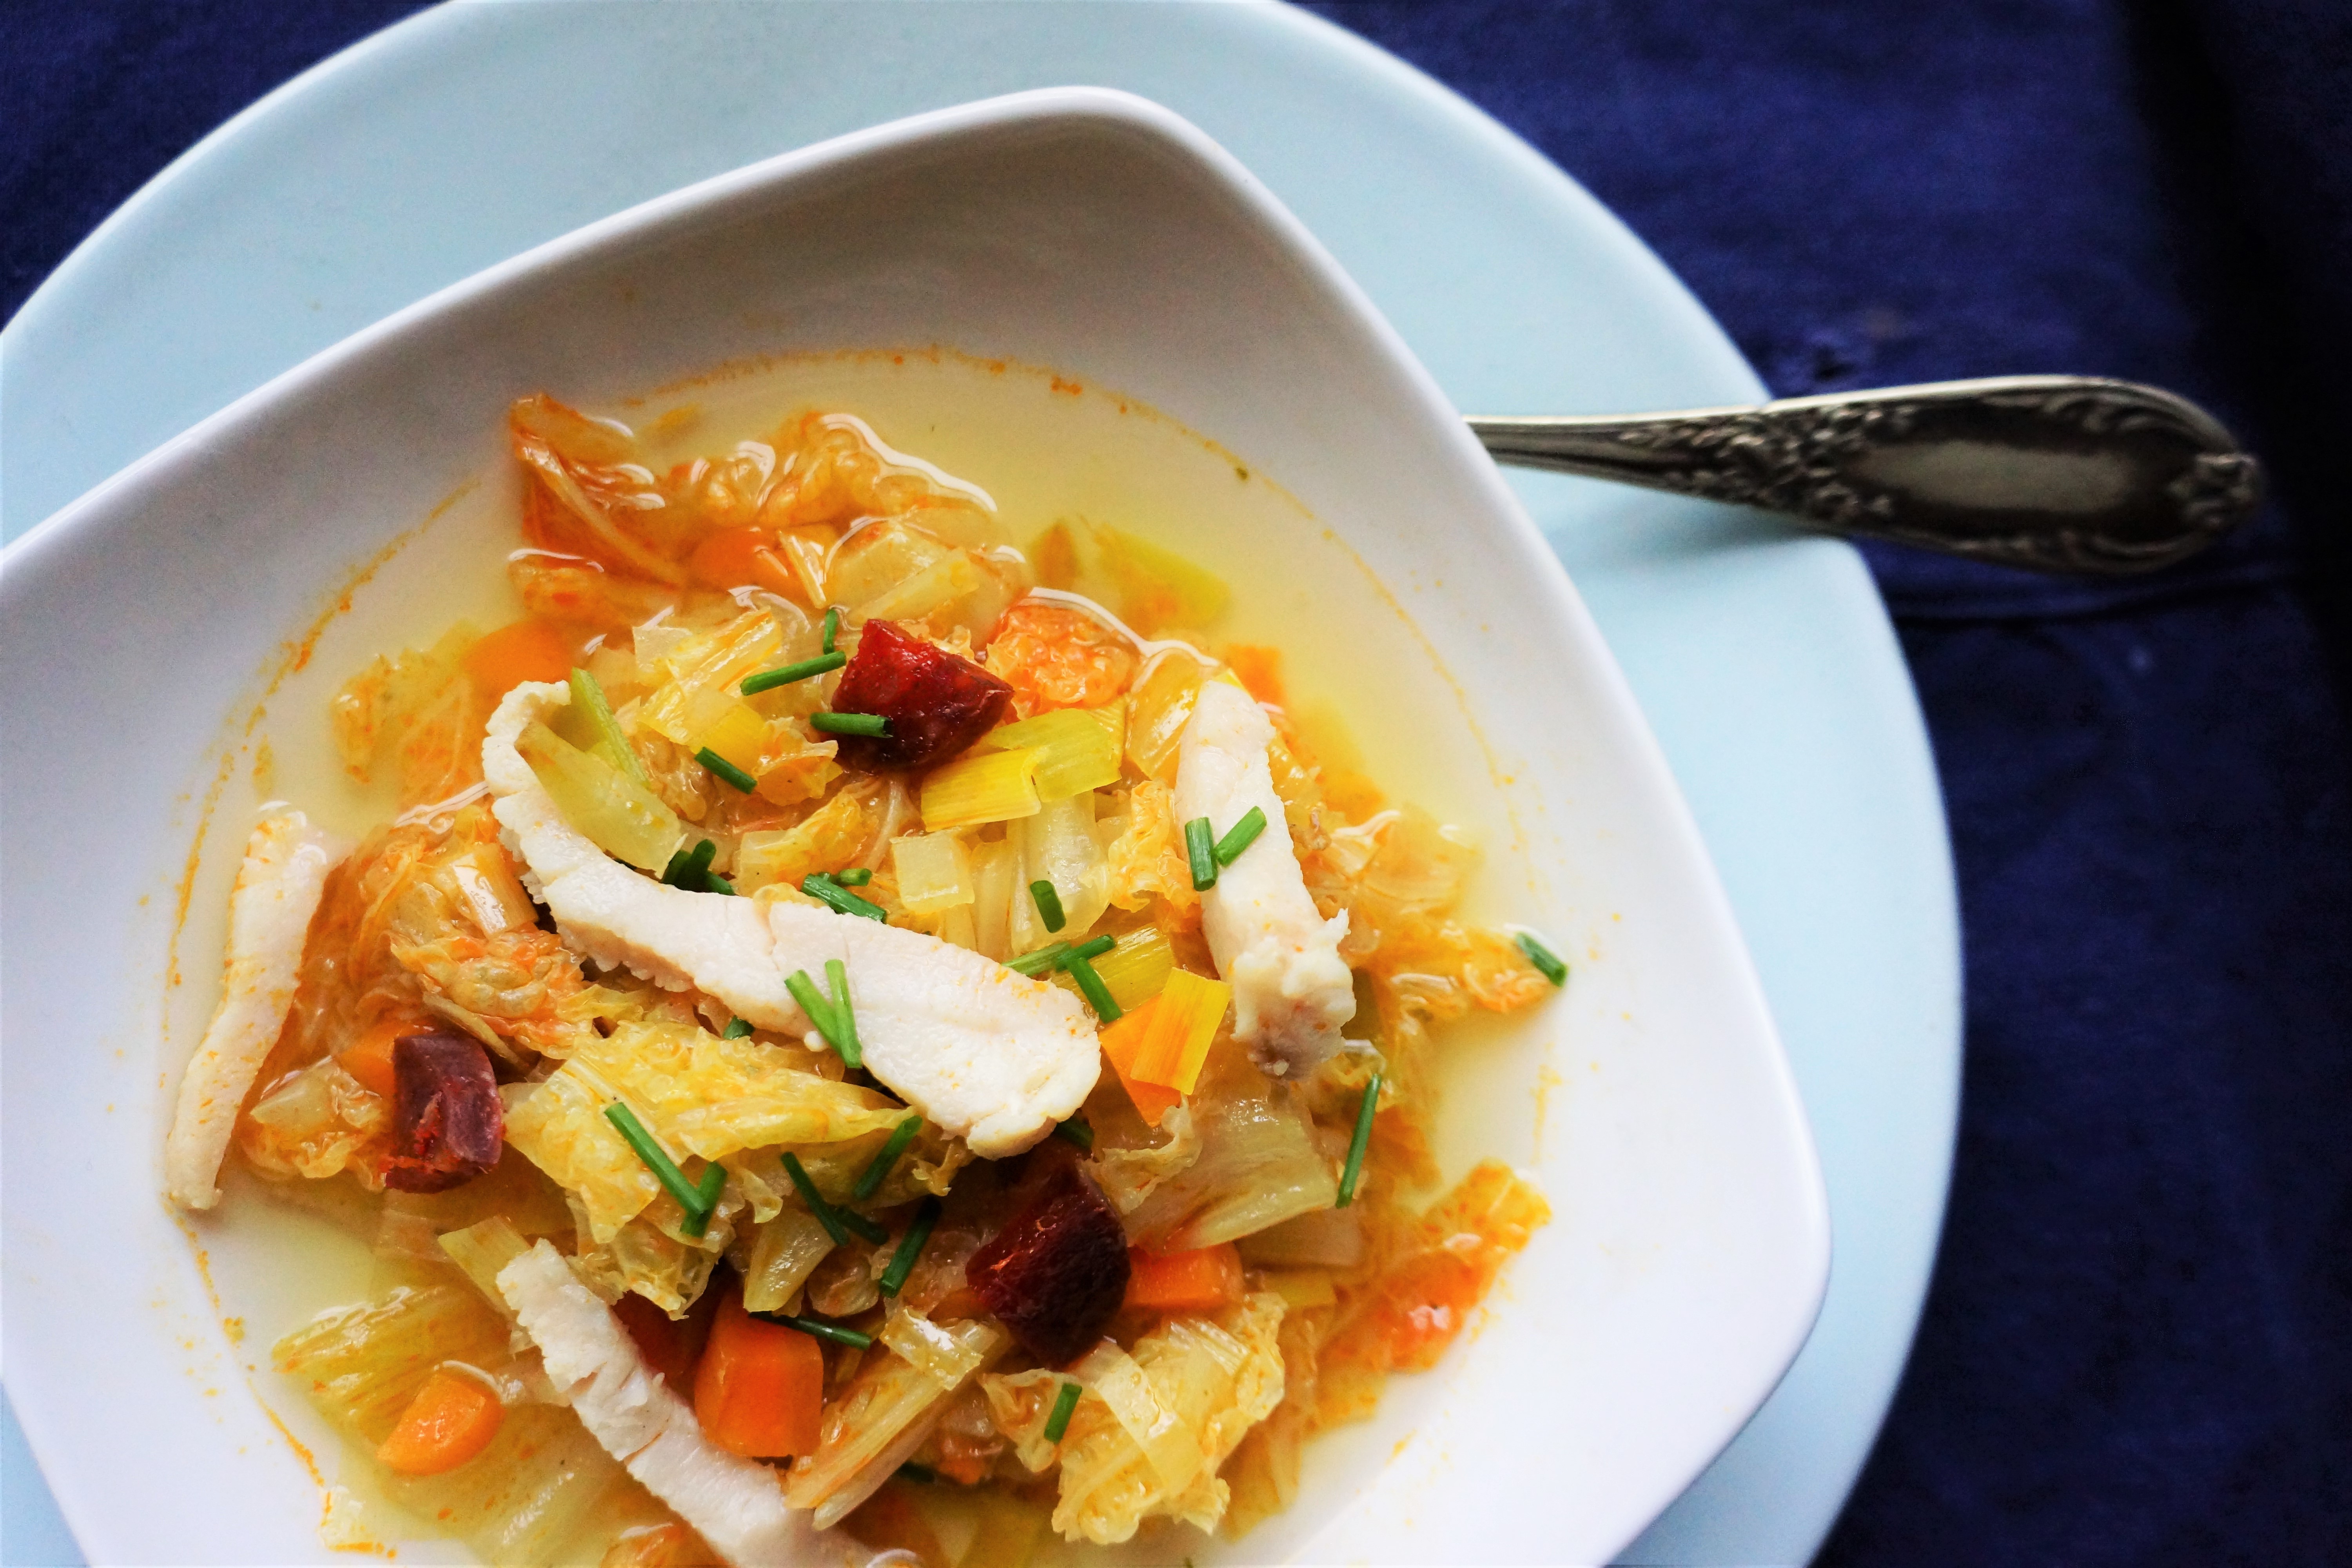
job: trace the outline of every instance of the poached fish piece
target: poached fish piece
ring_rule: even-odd
[[[524,880],[552,912],[565,942],[601,966],[624,967],[665,987],[706,992],[757,1026],[806,1036],[814,1026],[785,988],[786,976],[804,971],[823,990],[828,959],[844,962],[866,1068],[908,1104],[985,1158],[1003,1158],[1024,1151],[1079,1108],[1099,1075],[1100,1051],[1094,1028],[1076,996],[938,938],[809,905],[682,889],[667,886],[612,858],[567,822],[514,746],[521,729],[569,704],[568,688],[552,682],[515,687],[492,718],[484,748],[484,771],[505,837],[524,868]]]
[[[1234,986],[1237,1037],[1269,1075],[1295,1077],[1310,1071],[1338,1048],[1340,1028],[1356,1012],[1352,975],[1337,950],[1348,929],[1345,910],[1325,921],[1307,890],[1267,761],[1275,731],[1265,711],[1245,691],[1218,679],[1202,684],[1181,737],[1173,806],[1180,823],[1206,816],[1221,836],[1255,806],[1267,826],[1202,894],[1202,929],[1221,976]]]
[[[228,944],[221,999],[184,1073],[165,1151],[167,1194],[186,1208],[204,1211],[218,1204],[218,1171],[245,1098],[281,1030],[296,991],[307,930],[322,897],[328,875],[351,850],[348,842],[309,823],[302,812],[288,809],[272,815],[253,829],[230,896]]]

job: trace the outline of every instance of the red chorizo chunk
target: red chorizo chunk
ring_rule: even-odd
[[[1030,1202],[969,1260],[966,1270],[969,1286],[1030,1355],[1047,1364],[1065,1364],[1093,1347],[1123,1301],[1131,1270],[1126,1237],[1117,1213],[1093,1182],[1073,1165],[1065,1165],[1052,1175]]]
[[[885,620],[865,625],[856,654],[846,667],[832,700],[835,711],[880,715],[889,721],[889,733],[884,737],[840,736],[838,757],[845,766],[866,768],[924,768],[962,752],[1004,717],[1012,697],[1011,687],[973,664],[927,643]]]
[[[487,1051],[471,1037],[436,1032],[400,1037],[394,1044],[394,1147],[382,1167],[386,1186],[413,1193],[440,1192],[458,1186],[497,1165],[503,1142],[503,1108]]]

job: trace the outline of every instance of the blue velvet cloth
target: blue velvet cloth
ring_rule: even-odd
[[[1586,0],[1556,5],[1326,4],[1318,8],[1448,82],[1534,142],[1627,218],[1710,305],[1780,394],[1997,373],[2082,371],[2157,381],[2208,402],[2271,462],[2276,499],[2247,534],[2188,566],[2123,584],[2044,579],[1891,550],[1872,552],[1930,722],[1951,816],[1968,940],[1968,1054],[1958,1163],[1944,1248],[1914,1358],[1887,1428],[1823,1559],[1838,1565],[2352,1563],[2352,778],[2341,700],[2352,666],[2352,517],[2331,475],[2352,411],[2352,5],[2344,0],[1954,0],[1950,3]],[[94,223],[188,142],[284,77],[411,7],[395,0],[312,5],[53,0],[0,28],[11,101],[0,168],[0,303],[9,311]]]

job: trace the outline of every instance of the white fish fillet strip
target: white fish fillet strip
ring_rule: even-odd
[[[668,988],[701,990],[760,1027],[805,1035],[812,1026],[784,986],[787,975],[805,971],[823,991],[828,958],[845,961],[859,1037],[868,1070],[925,1117],[987,1158],[1001,1158],[1030,1147],[1081,1105],[1101,1069],[1095,1031],[1076,997],[935,937],[803,905],[675,889],[614,861],[566,821],[514,745],[524,726],[569,705],[567,686],[531,682],[513,689],[489,721],[483,767],[506,840],[524,867],[524,880],[552,912],[567,943],[604,967],[623,967]]]
[[[168,1196],[191,1210],[207,1210],[219,1202],[218,1175],[243,1101],[281,1030],[297,986],[307,929],[322,896],[328,874],[350,851],[349,843],[310,823],[300,811],[287,810],[269,816],[254,828],[231,891],[226,962],[220,1001],[183,1078],[164,1153]]]
[[[809,1512],[788,1507],[778,1471],[720,1448],[704,1436],[690,1405],[646,1364],[625,1329],[599,1299],[577,1280],[562,1256],[543,1238],[497,1275],[499,1291],[541,1352],[547,1376],[596,1440],[636,1479],[671,1507],[735,1568],[845,1568],[866,1557],[845,1536],[815,1528]]]
[[[1348,929],[1345,910],[1325,921],[1307,891],[1267,760],[1275,731],[1265,713],[1245,691],[1219,680],[1202,685],[1181,739],[1173,805],[1180,822],[1205,816],[1221,837],[1255,806],[1263,813],[1267,826],[1202,894],[1203,931],[1221,976],[1234,985],[1237,1037],[1266,1071],[1277,1077],[1307,1073],[1338,1048],[1340,1026],[1355,1016],[1352,975],[1337,950]]]

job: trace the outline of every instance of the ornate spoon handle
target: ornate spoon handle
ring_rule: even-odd
[[[2192,555],[2245,520],[2261,495],[2261,467],[2212,416],[2183,398],[2146,385],[2098,378],[2037,376],[1954,382],[1780,400],[1754,406],[1627,416],[1469,419],[1470,426],[1497,461],[1607,479],[1760,508],[1835,534],[1879,539],[2008,564],[2060,573],[2125,574],[2154,570]]]

